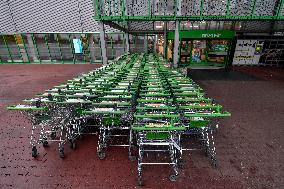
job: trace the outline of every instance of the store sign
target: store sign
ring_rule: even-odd
[[[230,39],[234,37],[235,35],[235,31],[227,30],[191,30],[189,31],[180,31],[180,38],[183,39]],[[168,32],[167,37],[169,39],[174,39],[174,32]]]
[[[273,35],[276,36],[284,36],[284,32],[274,32]]]
[[[202,34],[202,38],[219,38],[223,35],[219,33],[215,34],[209,33],[205,33],[207,34]]]

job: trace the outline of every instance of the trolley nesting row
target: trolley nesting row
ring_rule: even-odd
[[[202,88],[189,78],[175,70],[171,69],[167,61],[161,57],[153,54],[135,54],[131,55],[124,55],[107,65],[68,81],[45,92],[32,99],[24,100],[25,104],[7,107],[12,110],[20,110],[29,116],[32,123],[31,143],[32,147],[32,157],[38,156],[36,145],[41,144],[46,147],[49,142],[58,142],[60,157],[64,158],[64,146],[68,141],[73,149],[76,141],[82,134],[92,134],[88,129],[90,120],[99,130],[99,137],[97,147],[97,154],[100,159],[105,159],[107,148],[114,145],[128,147],[129,159],[133,160],[137,159],[138,185],[143,185],[142,172],[142,165],[168,164],[173,168],[169,179],[175,182],[179,173],[179,169],[184,163],[185,152],[191,149],[187,145],[188,136],[196,135],[199,139],[206,153],[210,158],[213,165],[217,165],[216,152],[214,144],[213,132],[216,128],[216,118],[230,116],[230,113],[222,111],[222,106],[217,104],[214,100],[207,97]],[[145,157],[145,153],[165,153],[167,161],[151,161]],[[115,144],[115,138],[126,138],[127,143]]]
[[[87,127],[87,122],[90,116],[83,114],[84,111],[92,107],[92,104],[97,102],[98,98],[104,95],[104,92],[114,87],[129,70],[133,61],[138,55],[134,54],[135,55],[126,55],[122,56],[106,66],[100,68],[89,72],[71,80],[69,80],[65,83],[46,91],[42,94],[38,94],[35,98],[24,100],[25,104],[13,106],[9,106],[8,109],[13,110],[19,110],[25,114],[27,114],[29,119],[32,121],[31,144],[32,148],[32,156],[36,157],[38,154],[36,146],[41,143],[45,148],[48,144],[48,142],[58,142],[60,158],[64,157],[64,144],[69,141],[72,147],[75,148],[75,140],[82,134]]]

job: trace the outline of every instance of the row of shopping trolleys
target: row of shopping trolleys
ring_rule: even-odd
[[[184,164],[184,152],[188,150],[181,142],[188,136],[194,135],[200,137],[203,146],[213,165],[217,166],[216,152],[213,137],[213,133],[216,128],[216,118],[230,116],[230,113],[222,111],[222,107],[206,96],[202,89],[193,81],[176,70],[169,68],[168,62],[161,57],[153,54],[133,54],[121,56],[109,64],[98,69],[82,75],[43,93],[32,99],[24,100],[25,105],[8,106],[9,110],[20,110],[29,116],[32,123],[31,143],[33,157],[38,156],[37,145],[47,146],[49,142],[58,142],[60,158],[65,157],[64,146],[68,141],[74,149],[76,140],[84,134],[92,134],[90,127],[97,127],[99,136],[97,147],[97,154],[100,159],[106,158],[107,149],[114,138],[126,133],[127,143],[119,146],[127,146],[130,161],[137,160],[138,185],[143,185],[142,174],[142,165],[166,164],[171,165],[173,172],[170,176],[170,180],[175,181],[179,173],[178,168]],[[169,162],[149,162],[144,157],[146,153],[164,153],[169,156]]]

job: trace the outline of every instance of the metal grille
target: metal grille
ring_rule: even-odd
[[[95,15],[92,0],[39,0],[8,0],[6,1],[0,1],[0,11],[1,15],[0,24],[0,33],[30,33],[63,32],[99,32],[98,22],[93,19]],[[119,30],[106,26],[106,32],[119,32]],[[9,8],[9,4],[10,6],[10,11]]]
[[[148,31],[146,30],[150,31],[154,30],[154,24],[153,20],[152,22],[145,22],[137,21],[134,21],[130,22],[129,26],[129,30],[134,31],[132,30],[137,31],[146,31],[144,30]]]
[[[274,10],[276,10],[277,0],[257,0],[256,3],[255,14],[258,16],[263,16],[267,15],[272,16],[274,15]]]
[[[190,0],[184,0],[183,2],[182,0],[181,9],[181,14],[185,16],[196,15],[200,15],[200,10],[201,2],[199,1],[195,1],[197,2]]]
[[[151,9],[151,5],[148,4],[147,1],[143,0],[129,0],[127,3],[127,15],[130,16],[144,16],[148,15],[148,11]]]
[[[224,15],[222,16],[226,15],[227,3],[229,2],[222,0],[205,0],[204,3],[203,14],[206,15]]]
[[[9,6],[7,1],[2,1],[4,0],[0,1],[0,33],[8,33],[14,31],[15,31],[15,27],[13,23],[13,19],[11,14],[10,13]]]
[[[59,1],[55,0],[43,0],[39,1],[35,0],[11,0],[11,9],[14,14],[14,19],[17,24],[17,28],[18,32],[22,33],[26,32],[30,33],[51,31],[49,32],[63,32],[67,31],[72,32],[82,32],[82,29],[80,17],[78,1],[76,0],[63,0]]]

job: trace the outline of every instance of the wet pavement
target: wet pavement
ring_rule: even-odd
[[[186,163],[180,174],[179,178],[175,183],[168,180],[171,170],[168,166],[145,166],[143,170],[145,184],[144,188],[284,188],[284,105],[284,69],[272,69],[248,67],[237,67],[228,72],[213,70],[204,71],[196,70],[190,72],[190,76],[203,87],[209,96],[215,98],[217,102],[223,105],[224,109],[232,113],[232,117],[221,119],[219,128],[215,136],[219,166],[215,168],[211,167],[208,159],[202,151],[194,151],[184,154]],[[74,77],[79,74],[95,68],[98,65],[0,65],[0,183],[0,188],[136,188],[136,177],[137,173],[136,162],[128,161],[127,148],[115,147],[110,147],[107,152],[106,160],[99,160],[96,154],[97,136],[85,136],[77,142],[77,146],[75,150],[65,147],[66,159],[60,159],[57,150],[57,145],[52,142],[48,148],[38,147],[40,155],[37,159],[32,159],[29,141],[31,126],[23,114],[16,112],[11,112],[4,109],[8,105],[20,103],[22,99],[33,97],[34,95]]]

